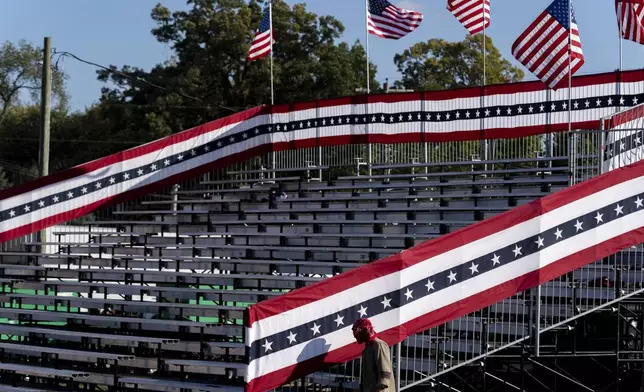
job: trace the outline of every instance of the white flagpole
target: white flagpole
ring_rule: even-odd
[[[366,44],[366,74],[367,80],[366,86],[367,96],[370,92],[370,75],[369,52],[369,0],[365,0],[365,10]],[[372,162],[373,154],[371,142],[367,142],[367,160],[368,176],[372,175]],[[368,136],[369,130],[368,124],[365,124],[365,131]],[[366,113],[368,114],[369,103],[367,99],[366,108]],[[359,168],[357,173],[359,176]]]
[[[618,3],[618,10],[617,8],[619,23],[618,21],[619,29],[619,70],[621,71],[623,68],[623,17],[622,15],[624,11],[623,8],[624,4],[622,3]]]
[[[569,0],[569,49],[568,72],[569,85],[568,94],[568,128],[570,133],[572,125],[571,113],[572,109],[571,105],[572,99],[571,101],[572,78],[572,0]],[[573,177],[575,174],[573,172]]]
[[[366,84],[367,94],[371,93],[370,92],[370,78],[369,55],[369,37],[368,22],[369,6],[368,1],[370,0],[365,0],[365,5],[366,39],[366,73],[367,79]]]
[[[486,76],[486,59],[487,55],[486,50],[486,24],[485,11],[486,0],[481,0],[483,8],[483,49],[483,76],[482,85],[483,87],[481,97],[481,106],[483,111],[485,108],[485,96]],[[482,158],[485,163],[484,170],[487,170],[488,150],[489,148],[487,139],[483,139],[481,144],[482,154]],[[485,121],[484,117],[481,117],[481,131],[483,132],[485,128]]]
[[[270,70],[271,96],[271,105],[274,105],[274,89],[273,66],[273,41],[274,37],[273,37],[272,14],[272,2],[273,1],[269,2],[269,12],[270,34]]]
[[[270,75],[271,97],[271,105],[274,105],[274,92],[273,61],[274,58],[273,53],[273,42],[274,38],[273,34],[272,15],[272,1],[270,1],[269,5],[270,43]],[[272,170],[273,168],[272,177],[275,178],[276,176],[276,152],[272,150],[271,155]],[[271,123],[273,122],[271,113]]]

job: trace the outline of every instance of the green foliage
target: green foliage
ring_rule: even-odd
[[[107,115],[117,121],[119,130],[147,139],[160,137],[254,106],[270,103],[270,58],[249,62],[247,58],[251,40],[262,16],[263,4],[254,0],[249,3],[242,0],[190,0],[191,10],[174,12],[159,4],[152,11],[152,17],[157,25],[152,31],[157,40],[172,47],[175,55],[171,61],[158,65],[149,72],[134,67],[126,66],[120,69],[121,73],[165,87],[168,92],[107,71],[99,71],[99,80],[112,82],[115,88],[103,88],[101,103]],[[333,17],[316,15],[307,11],[305,5],[298,4],[291,7],[283,1],[273,1],[273,26],[277,38],[274,48],[274,86],[276,103],[286,103],[352,94],[366,83],[366,52],[360,44],[337,43],[345,27]],[[372,85],[377,85],[375,78],[376,68],[372,66]]]
[[[481,34],[473,36],[469,36],[461,42],[450,42],[440,39],[433,39],[413,45],[402,53],[395,56],[394,61],[399,71],[402,75],[402,79],[394,84],[398,88],[413,89],[417,91],[427,91],[440,90],[482,85],[483,79],[483,38]],[[511,65],[509,61],[503,58],[499,50],[495,47],[491,38],[486,36],[486,79],[488,85],[501,83],[516,82],[523,79],[524,75],[522,70]]]
[[[22,104],[27,97],[27,103],[40,102],[42,70],[43,49],[21,40],[17,45],[10,42],[4,42],[0,48],[0,123],[2,122],[9,108]],[[56,68],[52,70],[52,84],[53,106],[59,110],[66,110],[68,98],[65,92],[65,83],[66,77],[64,73]]]

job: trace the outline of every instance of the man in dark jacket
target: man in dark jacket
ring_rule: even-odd
[[[353,326],[353,333],[358,343],[366,345],[362,353],[360,392],[395,392],[395,387],[390,356],[390,351],[388,345],[377,337],[370,320],[363,318],[355,322]]]

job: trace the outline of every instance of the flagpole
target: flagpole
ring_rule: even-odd
[[[571,116],[572,110],[572,100],[571,96],[572,86],[572,58],[573,54],[572,49],[572,0],[568,0],[569,8],[569,42],[568,76],[569,85],[568,92],[568,120],[569,142],[570,143],[569,150],[571,156],[569,158],[571,165],[572,181],[570,185],[574,185],[576,182],[576,156],[574,156],[576,152],[576,138],[572,138],[572,120]]]
[[[481,0],[483,7],[483,47],[482,45],[483,53],[483,74],[481,98],[481,106],[483,111],[485,108],[485,99],[486,73],[486,59],[487,55],[486,50],[486,17],[485,19],[486,12],[485,8],[486,0]],[[482,150],[482,158],[485,163],[484,170],[488,171],[487,170],[488,150],[488,143],[487,139],[483,139],[481,144]],[[484,117],[481,117],[481,130],[483,134],[485,127],[485,121]]]
[[[370,93],[370,75],[369,52],[369,0],[365,0],[365,16],[366,38],[366,85],[367,97]],[[369,134],[369,128],[368,124],[365,124],[365,132],[367,135],[367,160],[368,176],[372,176],[372,160],[373,156],[372,146],[368,136]],[[366,103],[366,108],[365,112],[368,116],[369,101],[367,98]],[[359,175],[359,171],[357,174]]]
[[[274,88],[273,57],[273,38],[272,11],[272,1],[269,2],[269,11],[270,45],[270,78],[271,100],[271,106],[275,105],[274,104]],[[273,171],[272,176],[274,179],[276,176],[276,152],[272,150],[271,154],[272,166]],[[273,121],[273,117],[271,113],[271,125]],[[271,110],[272,113],[272,107]]]
[[[618,7],[619,29],[619,70],[622,71],[623,67],[623,18],[622,13],[623,15],[623,8],[622,10],[623,4],[619,3]]]

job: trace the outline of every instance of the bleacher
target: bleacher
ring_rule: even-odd
[[[357,173],[332,176],[326,166],[224,173],[224,179],[201,181],[197,187],[172,190],[171,198],[148,199],[127,210],[114,210],[110,218],[91,222],[87,231],[59,231],[47,242],[25,241],[23,251],[0,252],[1,293],[0,324],[0,390],[102,390],[105,386],[118,390],[157,391],[209,391],[242,390],[245,352],[243,324],[244,310],[248,305],[353,269],[508,210],[568,186],[571,175],[564,157],[519,160],[463,161],[438,164],[394,164],[373,166],[372,176]],[[434,373],[522,338],[528,332],[529,298],[524,293],[405,341],[400,371]],[[545,325],[555,325],[565,317],[583,312],[567,299],[581,297],[588,308],[616,297],[614,289],[591,283],[608,276],[598,266],[590,266],[541,287],[541,316]],[[327,387],[356,387],[355,371],[318,372],[304,382]],[[642,281],[635,270],[620,274],[624,282]],[[39,253],[40,248],[55,245],[57,253]],[[482,327],[493,339],[481,344]],[[98,232],[97,227],[117,228],[117,232]],[[310,172],[321,173],[321,178],[312,179]]]

